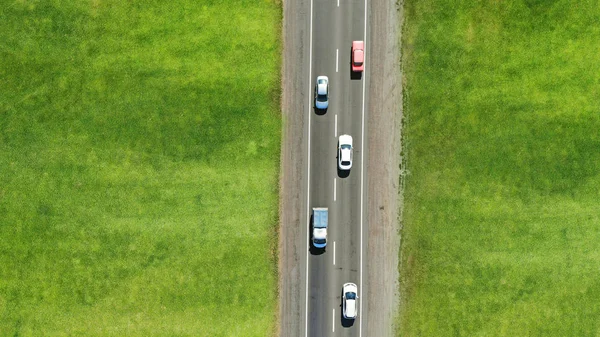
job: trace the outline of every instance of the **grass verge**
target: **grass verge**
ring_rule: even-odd
[[[545,1],[524,0],[504,2],[422,0],[407,2],[404,50],[404,68],[407,78],[406,112],[411,120],[406,127],[409,176],[406,187],[401,268],[402,304],[399,329],[402,336],[590,336],[598,334],[600,309],[600,255],[597,248],[600,237],[600,208],[598,201],[600,186],[600,117],[598,113],[600,60],[599,29],[600,8],[595,2]]]
[[[274,331],[276,312],[276,241],[280,125],[279,102],[280,36],[281,4],[271,1],[17,1],[0,9],[0,220],[0,335],[133,335],[266,336]]]

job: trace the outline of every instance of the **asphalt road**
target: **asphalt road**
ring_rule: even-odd
[[[401,164],[402,86],[399,47],[403,17],[403,1],[394,0],[349,2],[341,0],[337,9],[337,1],[294,0],[283,2],[283,38],[282,95],[283,139],[281,152],[279,254],[279,323],[277,329],[281,337],[329,336],[333,335],[392,336],[399,298],[398,252],[400,244],[401,199],[399,195],[399,180]],[[309,253],[309,211],[314,205],[329,207],[332,215],[329,249],[322,255],[314,256]],[[343,181],[335,173],[335,115],[337,115],[338,135],[344,132],[353,135],[357,152],[352,173]],[[356,276],[359,287],[360,303],[359,319],[350,327],[342,327],[340,301],[341,285]],[[350,41],[366,34],[366,76],[360,81],[349,81]],[[317,115],[311,110],[315,78],[321,74],[330,76],[332,106],[325,115]],[[364,121],[358,116],[356,103],[363,98],[356,94],[354,85],[364,84],[368,102],[364,102],[365,110]],[[364,193],[362,218],[358,210],[356,184]],[[362,241],[357,235],[360,225],[358,217],[363,220]],[[366,133],[361,136],[358,126],[365,124]],[[366,6],[369,19],[366,26],[363,18]],[[333,240],[335,244],[336,266],[333,265]],[[336,201],[332,200],[334,177]],[[359,167],[368,167],[369,175]]]
[[[328,245],[324,252],[312,249],[309,240],[309,231],[307,231],[307,240],[305,322],[305,336],[362,336],[366,322],[363,318],[362,301],[366,300],[362,290],[366,288],[362,273],[367,229],[364,220],[364,206],[365,152],[364,139],[366,104],[364,95],[368,77],[369,56],[366,32],[365,0],[312,0],[312,26],[307,74],[309,82],[308,127],[308,167],[306,223],[310,229],[310,213],[313,207],[329,207]],[[342,285],[347,282],[353,282],[359,287],[358,318],[354,320],[343,320],[341,299]],[[337,171],[337,138],[343,134],[352,135],[354,144],[354,155],[353,166],[349,174]],[[328,76],[330,85],[330,102],[327,112],[313,110],[315,79],[321,75]],[[351,44],[353,40],[364,40],[366,47],[365,73],[357,77],[351,73]]]

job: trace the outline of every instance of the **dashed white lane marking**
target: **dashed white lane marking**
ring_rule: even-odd
[[[336,138],[337,136],[337,113],[335,116],[334,128],[334,132]]]
[[[333,265],[337,264],[334,262],[336,261],[335,256],[336,256],[335,241],[333,243]]]
[[[335,309],[333,309],[332,322],[332,332],[335,332]]]
[[[334,178],[334,201],[336,201],[336,178]]]

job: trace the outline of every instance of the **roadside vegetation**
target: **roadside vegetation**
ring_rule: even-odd
[[[593,1],[457,1],[407,0],[403,48],[407,90],[405,112],[408,116],[405,144],[408,169],[401,254],[401,283],[400,336],[596,336],[600,331],[600,202],[600,84],[598,75],[600,71],[600,7]]]
[[[176,1],[11,1],[0,8],[0,248],[0,336],[16,335],[147,336],[151,335],[238,336],[266,336],[275,332],[277,271],[276,260],[280,124],[279,103],[280,35],[281,7],[277,1]]]

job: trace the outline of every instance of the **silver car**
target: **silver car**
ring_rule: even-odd
[[[341,170],[350,170],[352,166],[353,150],[353,141],[351,135],[340,135],[338,143],[338,168]]]
[[[328,76],[318,76],[316,81],[315,90],[315,107],[318,109],[324,110],[328,108],[329,93]]]

